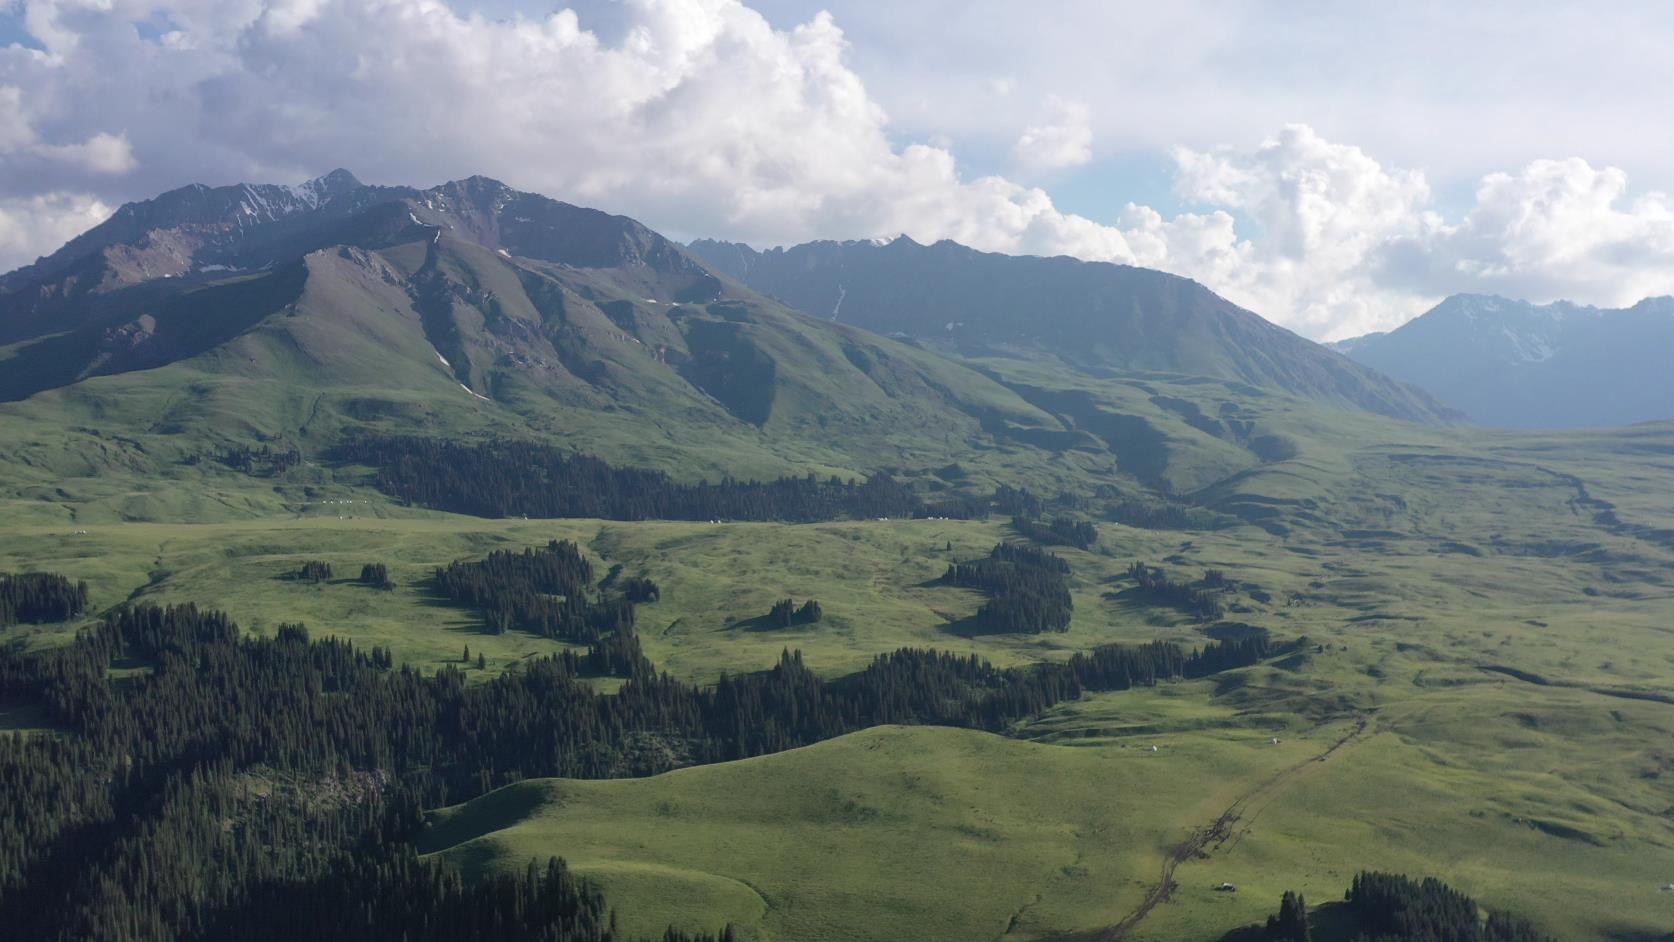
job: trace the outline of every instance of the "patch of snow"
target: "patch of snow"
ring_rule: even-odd
[[[846,295],[846,287],[839,284],[839,292],[831,314],[831,320],[835,321],[837,319],[841,306]]]
[[[498,254],[509,259],[511,256],[509,252],[503,248],[497,249],[497,254]]]
[[[436,352],[437,359],[445,366],[451,369],[451,363],[439,351]]]
[[[322,184],[316,180],[312,180],[299,186],[284,186],[280,188],[295,201],[311,209],[317,208],[320,203],[320,195],[319,188]]]
[[[1505,326],[1501,331],[1514,348],[1516,361],[1527,363],[1539,363],[1551,359],[1556,352],[1541,336],[1529,334],[1520,334]]]
[[[415,225],[423,225],[423,224],[416,215],[416,214],[410,211],[408,216]]]
[[[465,391],[474,397],[483,401],[491,401],[488,397],[478,394],[463,383],[459,383],[460,387]]]
[[[236,271],[230,266],[219,264],[210,264],[208,265],[203,265],[198,268],[198,272],[203,272]]]

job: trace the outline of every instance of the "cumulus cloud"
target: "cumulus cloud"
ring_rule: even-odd
[[[1674,205],[1664,193],[1654,192],[1629,200],[1626,174],[1615,168],[1596,169],[1580,158],[1534,161],[1515,174],[1495,173],[1484,178],[1476,191],[1474,208],[1456,225],[1439,225],[1416,235],[1390,240],[1377,259],[1381,281],[1424,294],[1446,293],[1467,282],[1477,290],[1533,297],[1539,300],[1566,298],[1619,307],[1652,295],[1674,293]]]
[[[1092,134],[1089,111],[1085,105],[1053,97],[1048,100],[1046,122],[1027,127],[1014,146],[1014,155],[1024,165],[1037,168],[1064,168],[1078,166],[1089,162],[1092,157]]]
[[[37,256],[58,246],[84,231],[102,222],[111,215],[112,207],[87,194],[67,193],[49,193],[30,197],[0,199],[0,259],[10,259],[7,269],[33,261]]]
[[[51,160],[62,161],[100,174],[120,174],[132,169],[136,164],[131,147],[125,136],[100,132],[82,142],[64,145],[37,145],[34,152]]]
[[[1249,148],[1175,151],[1176,190],[1188,211],[1170,215],[1132,204],[1113,220],[1064,213],[1044,190],[998,176],[969,176],[944,139],[899,142],[884,110],[849,64],[848,38],[827,13],[781,30],[737,0],[626,0],[608,5],[609,29],[569,8],[546,16],[487,17],[434,0],[24,0],[22,23],[41,48],[0,48],[0,270],[49,251],[113,204],[191,182],[295,181],[342,164],[374,182],[427,184],[480,172],[568,200],[634,215],[676,236],[718,235],[764,244],[906,233],[921,241],[949,238],[994,251],[1058,254],[1155,266],[1197,278],[1238,302],[1314,337],[1390,326],[1448,291],[1488,289],[1540,298],[1555,291],[1589,302],[1658,288],[1674,268],[1669,202],[1656,193],[1628,201],[1624,174],[1570,160],[1485,178],[1473,209],[1453,222],[1436,215],[1423,173],[1384,166],[1370,155],[1296,124]],[[1090,115],[1082,104],[1051,99],[1014,145],[1021,167],[1072,168],[1091,159]]]
[[[1422,172],[1385,167],[1356,147],[1328,142],[1308,127],[1296,124],[1249,150],[1208,153],[1177,150],[1176,191],[1183,200],[1213,209],[1207,214],[1186,213],[1168,220],[1140,207],[1130,207],[1122,222],[1143,261],[1199,278],[1232,298],[1309,335],[1332,338],[1394,327],[1450,293],[1499,293],[1540,301],[1567,299],[1602,305],[1629,305],[1647,296],[1674,292],[1674,207],[1661,192],[1629,200],[1626,174],[1617,169],[1595,169],[1580,159],[1535,161],[1516,174],[1494,173],[1481,180],[1472,208],[1452,223],[1432,208],[1431,192]],[[1240,238],[1229,211],[1246,219],[1253,234]]]
[[[737,0],[624,0],[615,40],[608,43],[573,11],[498,19],[460,12],[439,0],[95,0],[27,0],[25,22],[46,51],[0,50],[0,84],[28,89],[31,116],[52,115],[54,138],[87,143],[30,152],[33,179],[0,172],[0,196],[87,185],[91,173],[127,170],[122,182],[97,191],[127,198],[190,182],[302,178],[339,163],[374,181],[425,183],[475,173],[638,216],[677,235],[718,234],[768,243],[906,232],[919,239],[956,238],[984,248],[1126,258],[1120,232],[1059,211],[1045,192],[997,177],[967,178],[946,146],[891,141],[886,115],[844,60],[848,43],[832,17],[823,13],[792,29],[779,30]],[[1086,145],[1074,131],[1042,130],[1040,151],[1050,163],[1073,162]],[[175,28],[150,40],[132,25],[162,17]],[[1061,124],[1086,115],[1075,106],[1057,104],[1052,117]],[[65,165],[55,170],[34,166],[49,152]],[[6,154],[0,164],[23,167],[23,154]],[[120,147],[106,129],[127,128]]]

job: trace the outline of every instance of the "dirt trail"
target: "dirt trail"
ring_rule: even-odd
[[[1263,809],[1294,780],[1365,733],[1369,720],[1363,715],[1357,718],[1353,728],[1321,753],[1277,773],[1237,798],[1209,825],[1195,829],[1189,837],[1175,846],[1163,863],[1159,881],[1150,888],[1139,906],[1119,923],[1098,930],[1055,936],[1050,942],[1117,942],[1126,938],[1156,907],[1170,898],[1177,886],[1173,876],[1178,866],[1242,836],[1234,827],[1254,805],[1261,804],[1256,813]]]

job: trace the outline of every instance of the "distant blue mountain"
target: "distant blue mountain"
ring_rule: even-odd
[[[1356,361],[1426,390],[1482,425],[1534,428],[1594,427],[1674,419],[1674,297],[1649,298],[1627,309],[1605,309],[1562,302],[1540,305],[1493,296],[1455,295],[1394,331],[1363,336],[1330,345]]]

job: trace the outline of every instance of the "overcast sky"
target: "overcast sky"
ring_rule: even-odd
[[[1187,275],[1301,334],[1327,340],[1397,325],[1449,293],[1470,291],[1618,306],[1674,290],[1674,200],[1674,4],[1388,3],[921,0],[578,0],[573,4],[500,0],[0,0],[0,271],[47,253],[121,204],[190,182],[299,181],[342,165],[369,182],[427,185],[474,173],[638,218],[675,237],[718,236],[768,246],[821,238],[950,238],[992,251],[1062,254],[1147,265]]]

